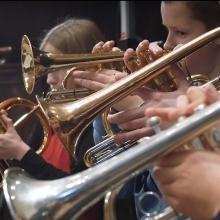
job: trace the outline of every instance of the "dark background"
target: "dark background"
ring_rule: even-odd
[[[39,44],[39,41],[46,31],[70,17],[88,18],[96,22],[105,36],[107,40],[114,40],[117,46],[124,50],[130,47],[135,49],[139,42],[144,39],[148,39],[150,42],[164,40],[166,37],[166,32],[161,23],[160,6],[161,1],[128,1],[134,5],[131,9],[129,18],[129,23],[133,28],[134,39],[131,39],[120,41],[121,29],[120,1],[0,1],[0,47],[12,46],[12,50],[4,65],[0,65],[0,101],[4,100],[13,96],[17,97],[18,96],[26,97],[34,101],[35,101],[35,95],[42,92],[42,80],[36,84],[34,92],[30,95],[24,90],[20,59],[21,53],[21,40],[23,35],[27,35],[29,38],[32,45],[38,48]]]
[[[89,18],[96,22],[105,35],[107,40],[115,40],[117,44],[120,37],[120,1],[0,1],[0,47],[7,46],[12,46],[13,52],[7,62],[20,62],[20,43],[23,35],[27,35],[34,46],[38,47],[39,39],[42,35],[44,31],[49,29],[69,17],[78,17]],[[161,40],[165,39],[165,29],[161,28],[160,5],[160,1],[134,1],[134,6],[133,11],[135,15],[134,18],[135,33],[139,40],[142,39],[149,39],[150,41]]]

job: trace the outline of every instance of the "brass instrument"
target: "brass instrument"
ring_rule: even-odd
[[[102,117],[103,125],[106,131],[107,135],[103,138],[106,138],[101,142],[93,147],[89,149],[88,149],[84,155],[84,161],[87,167],[91,167],[111,158],[120,153],[137,144],[138,140],[129,140],[123,143],[115,143],[114,140],[114,136],[115,134],[110,124],[107,119],[108,113],[107,111],[102,114]],[[191,78],[190,85],[197,85],[198,83],[202,83],[203,85],[199,86],[202,88],[209,84],[213,84],[218,92],[219,90],[220,92],[220,75],[215,78],[211,80],[206,76],[200,75],[192,75]],[[111,148],[112,144],[116,146],[116,148]]]
[[[45,99],[48,102],[58,103],[74,101],[83,98],[95,92],[85,88],[79,88],[72,90],[66,89],[66,84],[68,79],[72,72],[78,69],[83,69],[95,66],[98,66],[99,69],[104,68],[112,69],[116,69],[120,71],[127,71],[123,60],[124,52],[111,52],[105,53],[83,54],[57,54],[47,53],[39,50],[32,46],[27,36],[23,36],[21,44],[21,55],[23,78],[24,84],[26,89],[28,93],[31,93],[34,87],[35,82],[42,76],[49,73],[62,69],[68,69],[66,76],[62,83],[62,89],[57,91],[52,91],[48,93]],[[156,77],[148,83],[154,88],[159,86],[162,91],[173,91],[177,85],[176,84],[175,79],[170,72],[168,72]],[[78,136],[74,138],[74,146],[70,147],[64,145],[69,145],[63,139],[63,133],[62,136],[61,141],[68,151],[71,155],[75,155],[75,150],[79,137],[88,125],[84,126]],[[106,130],[109,135],[111,129],[112,131],[110,123],[106,119],[108,111],[106,111],[102,115]],[[132,143],[123,143],[118,145],[125,147],[124,148],[132,146]],[[135,56],[128,61],[131,63],[138,58]],[[117,150],[118,153],[124,149],[122,148]],[[167,81],[165,85],[160,83]],[[112,143],[113,138],[110,137]]]
[[[220,101],[217,102],[204,108],[174,125],[158,134],[154,135],[146,142],[139,143],[136,147],[129,149],[121,154],[114,157],[80,173],[60,179],[51,181],[42,181],[31,178],[25,171],[19,168],[9,168],[4,174],[3,189],[7,204],[13,219],[31,220],[38,219],[44,220],[52,219],[56,220],[63,219],[76,219],[105,195],[107,191],[111,191],[142,173],[153,165],[154,161],[183,146],[187,145],[193,149],[194,145],[191,146],[195,139],[200,139],[203,147],[209,150],[219,151],[220,140],[215,141],[215,128],[218,127],[220,120]],[[158,212],[156,217],[155,215],[148,219],[160,219],[167,220],[178,215],[170,206],[166,210]],[[108,212],[110,209],[104,209]]]
[[[50,135],[51,135],[51,129],[44,114],[42,113],[40,108],[35,105],[36,104],[31,101],[20,97],[15,97],[17,98],[10,98],[0,103],[0,109],[4,109],[7,113],[10,109],[17,107],[22,107],[26,108],[31,109],[31,111],[20,118],[14,123],[14,127],[17,128],[28,116],[34,112],[39,119],[42,126],[43,127],[44,135],[43,141],[41,145],[35,153],[39,154],[44,150],[48,143]],[[3,173],[6,168],[13,166],[12,165],[12,163],[8,160],[0,160],[0,172],[2,178]],[[0,118],[0,134],[4,133],[8,130],[7,129],[3,121]],[[2,186],[2,179],[0,183],[0,189]]]
[[[114,83],[106,88],[74,102],[53,104],[49,103],[37,96],[36,98],[40,107],[46,116],[51,127],[54,131],[69,153],[75,157],[76,148],[75,144],[82,131],[100,115],[109,109],[115,104],[130,94],[134,91],[147,83],[184,58],[216,39],[220,37],[220,29],[218,28],[208,32],[177,49],[171,52],[166,54],[155,61],[149,64],[132,74]],[[94,163],[94,159],[93,155],[84,156]],[[56,127],[53,125],[56,124]]]
[[[77,68],[72,68],[69,70],[67,70],[67,72],[63,80],[61,85],[61,89],[55,90],[53,90],[47,93],[45,99],[49,102],[55,103],[75,101],[82,98],[86,97],[91,94],[95,92],[91,90],[83,87],[72,89],[68,89],[67,90],[66,85],[71,74]]]
[[[32,46],[27,36],[25,34],[22,38],[21,47],[21,59],[23,78],[25,88],[28,93],[32,93],[34,87],[35,81],[37,81],[40,77],[52,72],[63,69],[80,68],[90,67],[96,65],[100,67],[103,65],[107,65],[109,69],[111,66],[112,68],[121,69],[125,68],[124,64],[122,63],[124,55],[124,52],[95,53],[85,54],[57,54],[49,53],[39,50]]]
[[[123,60],[124,56],[124,51],[113,52],[111,51],[103,53],[103,52],[96,53],[82,54],[58,54],[50,53],[39,50],[32,46],[28,37],[24,35],[21,42],[21,59],[23,78],[24,85],[26,90],[29,94],[32,93],[35,83],[39,78],[45,75],[55,71],[63,69],[67,69],[69,73],[78,69],[83,69],[90,68],[95,66],[99,69],[114,69],[120,71],[124,71],[129,72]],[[155,78],[149,82],[150,86],[154,88],[159,88],[164,91],[171,91],[175,90],[176,82],[171,72],[168,72]],[[136,53],[128,62],[132,63],[137,60]],[[147,59],[149,51],[146,51],[141,54]],[[63,82],[65,84],[69,74],[67,74]]]

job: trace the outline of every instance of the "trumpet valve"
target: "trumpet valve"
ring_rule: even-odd
[[[159,125],[161,121],[161,118],[157,116],[154,116],[147,120],[147,123],[145,124],[149,127],[153,128],[156,134],[160,133],[161,131],[161,129]]]

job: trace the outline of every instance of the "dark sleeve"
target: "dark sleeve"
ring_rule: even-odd
[[[36,151],[38,150],[41,145],[43,141],[44,136],[44,132],[41,124],[39,120],[37,120],[33,127],[33,128],[26,142],[28,146]]]
[[[83,160],[84,156],[84,155],[88,149],[89,149],[95,146],[94,140],[93,137],[93,127],[92,122],[84,131],[81,136],[79,140],[79,142],[76,148],[76,154],[78,161]]]
[[[30,149],[24,156],[21,161],[15,160],[13,160],[13,165],[16,166],[20,167],[26,170],[26,172],[30,174],[33,177],[40,180],[52,180],[62,178],[70,175],[67,173],[55,167],[51,164],[48,163],[39,155],[32,149]],[[92,124],[85,129],[85,130],[82,135],[81,140],[79,143],[77,154],[78,161],[77,162],[73,161],[70,166],[70,173],[73,174],[80,172],[86,169],[87,169],[83,159],[84,153],[90,148],[94,146],[93,135],[93,129]]]
[[[39,155],[32,149],[30,149],[24,156],[21,161],[15,160],[13,160],[13,165],[16,166],[20,167],[23,169],[30,175],[34,178],[41,180],[52,180],[62,178],[70,175],[70,174],[61,170],[53,166],[52,164],[48,163]],[[80,160],[76,162],[74,161],[72,162],[70,167],[71,169],[70,173],[75,174],[84,170],[87,169],[86,165],[85,165],[83,160]]]
[[[69,174],[59,169],[58,169],[51,164],[48,163],[39,155],[32,149],[30,149],[24,156],[21,161],[14,161],[14,164],[26,170],[26,172],[30,174],[33,177],[40,180],[50,180],[62,178],[68,176]]]
[[[30,134],[29,135],[27,139],[26,143],[28,146],[36,151],[37,151],[42,144],[44,136],[44,131],[41,123],[39,119],[39,117],[34,124]],[[49,87],[47,83],[46,82],[47,76],[43,76],[41,80],[42,84],[43,89],[44,88],[43,92],[42,97],[45,97],[46,95],[49,91]]]

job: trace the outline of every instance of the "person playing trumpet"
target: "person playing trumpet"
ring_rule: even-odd
[[[44,136],[42,127],[40,123],[36,123],[28,139],[27,143],[24,143],[19,136],[13,126],[13,122],[2,109],[1,114],[1,119],[5,122],[7,129],[6,133],[0,135],[0,159],[6,159],[13,158],[13,162],[14,166],[18,166],[24,169],[32,176],[37,179],[44,180],[49,180],[62,178],[81,171],[87,169],[83,160],[83,156],[86,150],[94,146],[93,135],[93,128],[92,124],[87,127],[83,133],[78,144],[76,153],[77,159],[77,163],[71,160],[70,156],[54,132],[50,138],[49,143],[40,155],[36,154],[35,150],[38,149],[42,142]],[[100,41],[104,41],[104,36],[96,23],[88,19],[76,18],[70,18],[58,24],[44,34],[44,35],[40,42],[40,50],[53,53],[74,54],[78,54],[91,53],[94,45]],[[63,80],[66,75],[66,70],[60,70],[47,74],[47,83],[50,87],[50,90],[57,90],[61,89],[61,85]],[[85,220],[97,220],[103,218],[102,201],[96,204],[81,216],[80,219]],[[67,84],[67,89],[77,89],[77,86],[74,82],[72,77],[69,77]]]
[[[186,79],[187,74],[201,74],[207,76],[211,79],[218,76],[220,69],[220,64],[219,60],[220,54],[220,40],[216,40],[185,59],[186,62],[181,65],[175,65],[171,68],[179,86],[177,90],[173,92],[162,92],[143,87],[134,92],[132,95],[138,95],[142,100],[137,101],[136,97],[130,97],[130,101],[127,105],[122,102],[113,107],[120,112],[108,116],[109,123],[116,124],[123,131],[114,136],[114,141],[120,143],[124,141],[139,139],[144,137],[153,135],[154,131],[150,127],[146,127],[145,122],[145,110],[150,107],[163,107],[176,106],[176,100],[179,95],[184,94],[190,85]],[[220,8],[219,1],[161,1],[161,10],[162,22],[168,32],[167,38],[163,48],[169,52],[173,50],[177,47],[190,41],[212,29],[220,26]],[[95,90],[99,90],[101,84],[104,88],[106,84],[116,81],[124,77],[128,74],[116,72],[110,76],[109,70],[99,70],[97,74],[91,76],[88,72],[78,71],[74,73],[75,83]],[[148,64],[148,61],[142,56],[142,52],[149,48],[150,54],[150,59],[152,62],[163,54],[163,49],[156,44],[150,43],[146,39],[137,46],[136,52],[138,59],[136,66],[130,64],[126,62],[132,57],[134,53],[133,49],[128,49],[125,54],[124,61],[127,65],[128,69],[132,72]],[[160,193],[151,175],[149,175],[145,184],[146,188],[155,192]],[[171,125],[170,121],[161,123],[162,129],[165,129]],[[146,210],[152,209],[151,204],[146,204]],[[139,212],[137,212],[138,218],[140,219],[144,216]],[[112,79],[102,78],[101,74],[104,74]],[[120,107],[122,106],[129,106],[130,103],[131,109]],[[131,104],[136,103],[134,108]],[[149,170],[152,174],[152,169]]]

